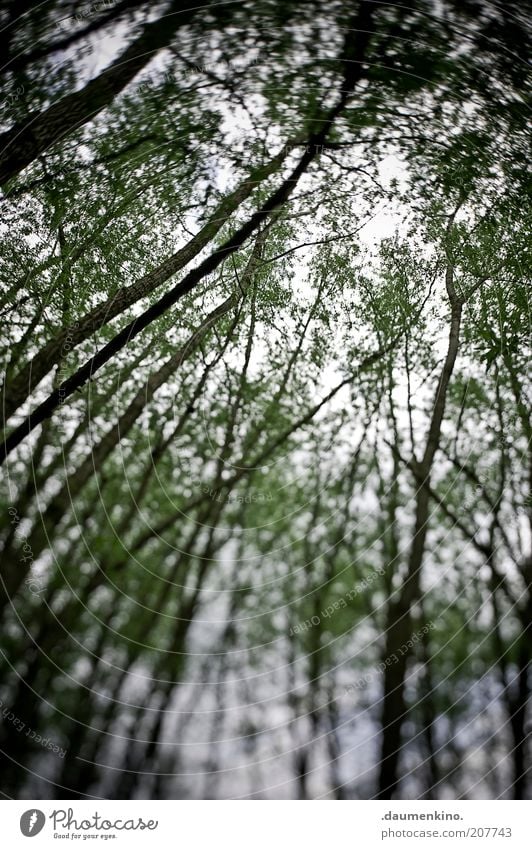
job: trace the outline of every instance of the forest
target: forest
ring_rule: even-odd
[[[0,792],[3,799],[143,799],[454,800],[531,798],[532,477],[529,117],[531,6],[483,0],[207,0],[195,7],[182,0],[103,0],[96,2],[5,0],[0,11],[0,290],[2,401],[0,544]]]

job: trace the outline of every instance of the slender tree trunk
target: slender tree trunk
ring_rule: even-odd
[[[206,223],[188,243],[162,262],[159,266],[128,286],[122,287],[113,295],[66,328],[53,338],[24,365],[17,374],[4,383],[4,416],[6,420],[26,401],[37,386],[59,360],[116,317],[160,287],[196,257],[215,237],[230,217],[253,192],[257,186],[280,168],[288,152],[285,148],[265,165],[254,170],[250,177],[240,183],[217,207]]]
[[[463,301],[457,296],[454,285],[454,269],[449,263],[446,273],[446,285],[451,311],[447,353],[438,383],[422,461],[412,460],[417,491],[415,509],[415,527],[408,560],[407,576],[395,597],[391,597],[388,605],[386,635],[383,660],[387,664],[384,671],[384,693],[381,723],[382,729],[379,780],[377,799],[394,798],[399,782],[398,766],[402,743],[402,728],[407,715],[407,708],[405,700],[405,684],[410,653],[408,644],[414,630],[413,605],[419,598],[421,572],[424,556],[429,520],[430,478],[435,454],[438,448],[445,408],[447,390],[458,352]],[[449,229],[454,219],[451,215]]]

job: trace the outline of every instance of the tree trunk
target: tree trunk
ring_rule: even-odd
[[[435,454],[439,444],[448,386],[455,364],[458,350],[463,301],[457,296],[454,285],[454,268],[449,264],[446,271],[446,286],[451,308],[451,317],[447,352],[438,383],[423,456],[419,462],[414,458],[411,463],[417,487],[414,533],[409,554],[407,575],[395,598],[391,598],[388,605],[386,635],[383,662],[387,664],[384,671],[384,693],[381,723],[382,729],[378,799],[394,798],[399,782],[398,764],[402,743],[402,729],[407,713],[405,698],[405,684],[410,650],[408,646],[413,630],[412,606],[419,598],[421,573],[429,520],[430,478]],[[454,219],[451,215],[449,229]]]
[[[145,25],[140,36],[107,68],[79,91],[67,95],[43,111],[30,113],[27,118],[0,136],[0,185],[4,185],[36,159],[41,154],[95,117],[98,113],[111,104],[114,99],[153,58],[156,53],[170,44],[177,29],[192,20],[200,6],[182,10],[180,0],[173,0],[164,16],[160,19]]]

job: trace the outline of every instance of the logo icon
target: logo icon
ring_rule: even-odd
[[[38,835],[44,826],[46,818],[43,812],[37,809],[30,809],[22,814],[20,821],[20,828],[23,835],[27,837],[32,837]]]

